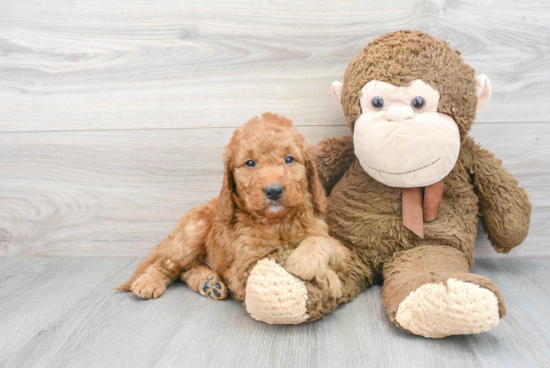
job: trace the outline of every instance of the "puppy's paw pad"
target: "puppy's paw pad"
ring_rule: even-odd
[[[447,281],[447,285],[440,283],[431,283],[425,284],[409,294],[399,305],[395,318],[399,325],[412,333],[426,337],[437,338],[453,335],[470,334],[485,332],[498,325],[500,320],[499,316],[498,299],[492,291],[474,284],[452,278]]]
[[[216,278],[214,275],[207,280],[203,281],[201,285],[201,294],[215,301],[227,298],[227,289],[224,283]]]
[[[140,298],[144,299],[157,298],[163,294],[165,290],[165,285],[148,274],[144,274],[137,279],[131,286],[131,290],[134,294]]]

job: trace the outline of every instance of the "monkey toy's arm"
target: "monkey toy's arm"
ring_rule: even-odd
[[[480,200],[480,215],[482,223],[492,245],[497,252],[507,254],[513,248],[520,244],[526,238],[530,224],[531,204],[525,190],[519,187],[516,179],[501,166],[502,161],[498,159],[491,153],[472,141],[470,145],[472,162],[470,167],[473,183],[476,193]]]
[[[338,138],[326,138],[320,141],[317,146],[311,147],[319,177],[326,191],[328,196],[334,186],[342,177],[356,158],[354,151],[353,139],[351,135]]]

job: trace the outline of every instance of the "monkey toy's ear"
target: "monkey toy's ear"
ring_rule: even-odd
[[[481,74],[475,78],[476,82],[476,92],[478,99],[476,110],[476,113],[480,113],[484,108],[489,101],[491,97],[491,83],[489,79],[485,74]]]
[[[342,97],[343,85],[341,82],[336,81],[334,82],[333,82],[331,87],[333,96],[341,107],[342,107],[342,103],[341,101]]]

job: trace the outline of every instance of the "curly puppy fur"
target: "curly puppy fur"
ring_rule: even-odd
[[[244,300],[247,277],[259,259],[272,258],[292,274],[322,290],[332,297],[341,297],[341,280],[346,274],[345,265],[350,256],[349,250],[328,235],[328,228],[322,217],[327,205],[324,189],[318,177],[315,163],[304,138],[293,128],[290,120],[267,112],[260,118],[253,118],[236,131],[226,149],[223,185],[219,197],[190,211],[180,219],[176,228],[140,265],[132,278],[121,285],[118,290],[133,291],[139,298],[156,298],[162,295],[168,285],[179,276],[190,288],[214,300],[225,299],[228,291],[235,300]],[[268,198],[265,189],[277,184],[285,188],[281,198],[274,200]],[[205,258],[210,263],[211,269],[203,264]],[[254,168],[246,164],[251,160],[255,162]]]

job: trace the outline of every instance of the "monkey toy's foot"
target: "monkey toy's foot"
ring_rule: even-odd
[[[399,304],[395,318],[396,322],[403,328],[414,334],[434,338],[463,334],[473,334],[487,331],[499,324],[499,304],[497,296],[491,291],[472,283],[450,278],[445,282],[424,284],[410,294]]]
[[[390,319],[399,327],[411,333],[430,338],[439,338],[452,335],[471,334],[488,331],[497,325],[506,312],[504,301],[497,287],[493,281],[483,276],[470,273],[470,264],[464,253],[452,247],[424,245],[405,251],[396,253],[384,266],[384,280],[382,301],[388,312]]]
[[[246,289],[245,306],[247,311],[254,319],[271,324],[297,324],[302,323],[309,319],[307,311],[307,305],[308,293],[305,282],[290,274],[273,260],[264,259],[259,261],[252,271],[248,279]]]

